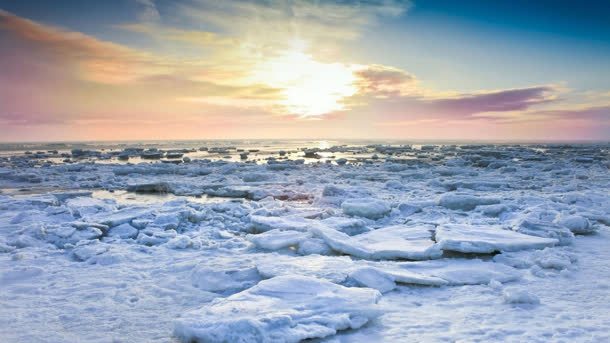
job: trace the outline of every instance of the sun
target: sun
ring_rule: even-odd
[[[279,104],[284,112],[305,117],[314,117],[344,109],[343,99],[355,94],[357,90],[355,83],[356,79],[351,68],[345,64],[337,63],[324,63],[314,60],[311,55],[305,53],[300,49],[296,48],[280,54],[276,57],[263,62],[255,69],[254,78],[260,82],[280,90],[281,97]]]

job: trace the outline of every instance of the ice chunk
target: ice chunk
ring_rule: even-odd
[[[95,222],[107,225],[111,227],[126,223],[128,223],[132,220],[136,218],[144,216],[151,213],[151,209],[146,207],[128,207],[114,212],[100,212],[94,215],[87,218],[88,222],[89,221]]]
[[[175,335],[184,342],[299,342],[306,339],[321,338],[333,335],[340,330],[359,328],[382,313],[377,306],[380,296],[378,291],[366,288],[349,288],[314,278],[303,276],[282,276],[263,281],[249,289],[224,299],[218,299],[198,310],[187,313],[175,323]]]
[[[160,213],[156,215],[154,220],[151,225],[159,227],[165,230],[173,230],[177,229],[180,224],[181,219],[180,218],[179,213],[171,212],[173,213]]]
[[[366,224],[364,220],[355,218],[341,217],[334,216],[322,220],[321,223],[329,226],[339,231],[341,231],[351,236],[354,235],[370,231],[370,229],[366,227]]]
[[[140,232],[137,237],[137,242],[140,244],[151,246],[155,245],[159,245],[167,242],[171,239],[176,237],[178,233],[174,230],[170,230],[164,231],[162,230],[148,231],[147,232],[148,228]]]
[[[497,217],[501,215],[501,214],[509,211],[510,207],[504,204],[495,204],[491,205],[479,205],[477,209],[481,211],[484,215],[493,217]]]
[[[98,241],[85,241],[87,243],[79,244],[73,249],[72,254],[74,258],[80,261],[85,261],[97,255],[103,254],[103,253],[107,252],[109,248],[108,245],[99,243]]]
[[[316,236],[322,239],[334,250],[338,252],[362,258],[367,259],[371,258],[371,251],[357,241],[352,239],[351,237],[344,233],[322,225],[316,225],[309,230]]]
[[[354,199],[348,199],[344,201],[341,205],[342,210],[346,215],[357,216],[375,220],[383,217],[389,213],[391,209],[388,203],[384,201],[376,199],[366,198],[356,198]]]
[[[413,272],[401,267],[401,263],[391,262],[352,261],[349,257],[343,256],[329,256],[311,255],[300,257],[293,257],[289,256],[275,255],[258,260],[256,265],[259,272],[262,277],[267,278],[284,275],[301,275],[310,276],[341,284],[345,283],[349,274],[361,268],[372,268],[376,269],[376,274],[383,274],[385,278],[392,280],[398,283],[426,285],[431,286],[439,286],[449,283],[444,279],[427,274]]]
[[[498,227],[490,226],[455,224],[445,224],[436,229],[436,240],[443,250],[447,250],[468,253],[491,253],[497,251],[513,251],[529,249],[541,249],[546,247],[553,246],[559,242],[555,239],[531,236],[516,232],[502,229]]]
[[[475,195],[463,194],[448,193],[441,196],[439,201],[439,205],[447,208],[452,210],[456,210],[469,211],[475,208],[480,205],[484,205],[499,204],[501,200],[494,198],[488,198],[473,196]]]
[[[440,247],[432,239],[433,227],[424,225],[416,226],[397,225],[382,228],[351,237],[364,246],[371,252],[371,258],[376,259],[401,259],[418,260],[439,258],[442,254]]]
[[[170,239],[166,244],[167,247],[171,249],[184,249],[195,246],[193,240],[189,237],[185,235],[179,235],[175,237]]]
[[[545,222],[541,220],[530,219],[526,219],[521,222],[517,228],[517,231],[529,235],[541,237],[553,238],[558,240],[560,245],[567,245],[571,244],[574,238],[574,234],[567,228],[549,222]]]
[[[451,285],[487,284],[492,280],[496,280],[503,283],[516,280],[522,277],[521,272],[514,268],[500,263],[487,262],[477,259],[444,259],[437,260],[414,262],[404,262],[397,264],[401,267],[409,271],[421,274],[435,276],[445,280]]]
[[[326,244],[324,240],[317,238],[309,238],[299,243],[297,252],[302,255],[309,255],[313,254],[324,255],[329,255],[332,251],[330,247]]]
[[[348,191],[340,187],[333,185],[326,185],[323,190],[322,195],[326,197],[327,197],[347,196],[349,194]]]
[[[376,269],[392,278],[396,283],[409,284],[413,284],[429,286],[440,286],[448,284],[448,281],[435,276],[422,274],[410,271],[400,267],[400,264],[393,262],[375,262],[371,263]]]
[[[311,234],[307,232],[291,231],[282,231],[278,229],[274,229],[257,235],[248,235],[247,239],[254,243],[258,247],[270,250],[276,250],[296,245],[308,238],[310,238]]]
[[[573,215],[560,219],[559,224],[567,228],[575,234],[589,234],[595,232],[595,227],[592,226],[587,218],[577,215]]]
[[[268,231],[274,229],[283,230],[287,230],[306,231],[311,225],[311,221],[301,217],[292,216],[278,217],[272,216],[250,215],[250,222],[254,230],[259,232],[263,232]]]
[[[285,275],[301,275],[315,277],[337,283],[343,283],[354,266],[353,262],[349,257],[341,256],[329,256],[311,255],[299,257],[295,257],[279,255],[272,255],[261,259],[256,262],[256,267],[262,277],[269,278]]]
[[[505,252],[494,256],[493,260],[502,263],[521,269],[528,268],[536,265],[545,269],[551,269],[562,270],[570,268],[573,263],[577,262],[577,257],[572,253],[556,247],[557,248],[546,248],[542,250],[536,251]]]
[[[72,212],[75,216],[79,217],[83,217],[95,214],[101,211],[106,212],[116,210],[116,208],[113,204],[106,200],[93,198],[89,197],[73,197],[75,198],[70,198],[66,201],[66,205]]]
[[[109,232],[108,231],[108,236],[112,237],[116,237],[124,239],[131,238],[136,238],[138,235],[138,230],[136,229],[132,226],[129,224],[125,223],[111,228]]]
[[[354,280],[358,285],[365,287],[373,288],[379,290],[382,294],[392,290],[396,288],[396,284],[391,276],[383,272],[376,268],[370,267],[362,267],[352,271],[349,275],[350,279]]]
[[[258,173],[254,172],[256,173],[248,173],[241,176],[242,180],[245,182],[258,182],[270,180],[274,178],[274,174],[270,173]]]
[[[312,228],[311,232],[318,237],[322,238],[333,250],[342,253],[365,259],[406,259],[419,260],[424,259],[439,258],[442,253],[440,249],[431,239],[431,233],[427,227],[392,226],[372,231],[351,237],[346,234],[324,226],[319,225]]]

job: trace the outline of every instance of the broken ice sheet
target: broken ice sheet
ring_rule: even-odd
[[[529,249],[540,249],[553,246],[560,242],[555,239],[532,236],[492,226],[457,224],[446,224],[436,228],[436,240],[444,251],[445,250],[467,253],[491,253],[497,251],[513,251]]]
[[[326,281],[306,276],[281,276],[262,281],[253,287],[224,299],[215,300],[199,309],[185,313],[175,324],[174,334],[184,342],[299,342],[306,339],[321,338],[333,335],[338,331],[359,328],[382,313],[377,305],[381,295],[378,291],[367,288],[349,288]]]
[[[431,239],[432,235],[432,227],[424,225],[418,226],[403,226],[405,225],[392,226],[370,231],[365,233],[353,236],[349,236],[344,233],[322,225],[318,225],[311,228],[311,232],[316,236],[324,240],[333,250],[346,254],[365,259],[381,260],[384,259],[402,259],[419,260],[439,258],[442,253],[438,245]]]

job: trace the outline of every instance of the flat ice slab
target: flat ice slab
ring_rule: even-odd
[[[436,240],[443,250],[455,251],[465,253],[491,253],[497,251],[513,251],[529,249],[541,249],[552,246],[558,243],[557,239],[532,236],[495,227],[476,225],[454,224],[446,224],[436,229]]]
[[[442,253],[438,246],[431,239],[432,234],[429,227],[423,226],[419,227],[399,226],[392,226],[372,231],[354,236],[349,236],[346,234],[328,227],[320,226],[311,228],[311,232],[322,239],[335,251],[346,254],[365,259],[381,260],[384,259],[402,259],[419,260],[439,258]]]
[[[260,275],[265,278],[287,275],[298,275],[309,276],[327,280],[331,282],[342,284],[349,282],[350,278],[360,281],[362,276],[380,278],[403,284],[415,284],[429,286],[440,286],[449,283],[443,279],[433,276],[410,271],[388,263],[383,263],[354,260],[347,256],[328,256],[312,255],[297,257],[275,255],[259,260],[256,265]],[[359,285],[383,290],[385,286],[380,289],[373,284],[365,284],[358,282]]]
[[[187,313],[175,323],[175,335],[184,342],[299,342],[306,339],[321,338],[336,334],[338,330],[357,329],[381,314],[376,304],[381,296],[378,291],[367,288],[349,288],[326,281],[306,276],[281,276],[263,281],[249,289],[226,298],[214,301],[198,310]]]
[[[477,259],[442,259],[442,260],[396,263],[400,267],[412,272],[434,276],[444,279],[451,285],[463,285],[486,284],[494,280],[503,283],[520,279],[522,275],[520,271],[512,267],[499,263],[491,262],[487,262]]]
[[[432,239],[433,227],[425,225],[415,226],[397,225],[382,228],[351,237],[356,241],[365,246],[371,253],[372,259],[398,259],[421,260],[439,258],[442,254],[442,252],[437,244]]]

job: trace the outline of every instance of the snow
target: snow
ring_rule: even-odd
[[[365,288],[349,288],[307,276],[282,276],[262,281],[252,288],[204,306],[200,309],[186,313],[175,324],[175,334],[184,342],[299,342],[306,339],[327,337],[341,330],[356,329],[382,314],[376,304],[380,298],[379,292]]]
[[[458,224],[445,224],[436,229],[436,240],[444,251],[445,250],[467,253],[490,253],[498,251],[514,251],[528,249],[541,249],[552,246],[558,243],[558,240],[554,239],[531,236],[508,230],[504,230],[499,227],[481,226]]]
[[[242,290],[254,285],[261,279],[253,262],[246,260],[235,262],[234,261],[220,261],[202,262],[194,268],[191,273],[191,279],[193,286],[206,291],[215,292],[221,292],[229,290]]]
[[[312,147],[303,142],[285,147],[276,145],[238,148],[249,152],[247,161],[240,162],[238,149],[205,143],[211,150],[164,148],[157,152],[178,151],[191,159],[188,163],[141,162],[141,150],[129,150],[129,161],[119,161],[111,148],[88,146],[84,158],[68,163],[7,150],[0,154],[0,308],[0,336],[2,341],[104,342],[113,341],[165,342],[210,337],[229,340],[251,333],[274,340],[298,340],[309,337],[331,342],[470,341],[609,341],[610,271],[609,145],[431,145],[422,150],[408,145],[341,145],[313,150],[321,159],[293,160]],[[346,163],[328,163],[342,158]]]
[[[505,302],[509,304],[532,304],[536,305],[540,303],[539,298],[535,295],[525,290],[521,289],[505,289],[503,292],[503,297]]]

